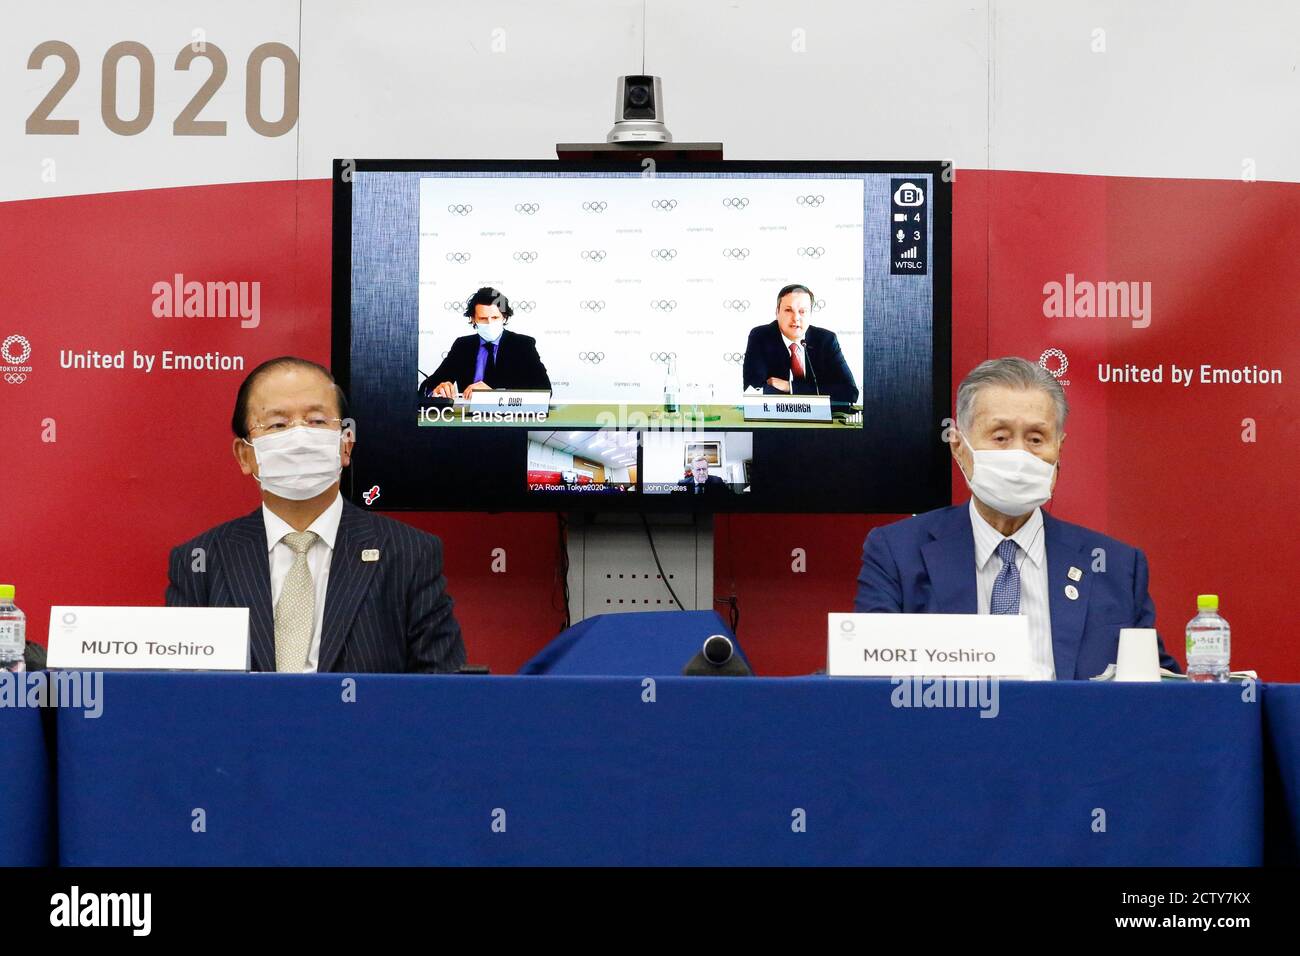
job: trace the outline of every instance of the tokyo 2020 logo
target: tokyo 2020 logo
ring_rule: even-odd
[[[27,380],[31,367],[26,364],[32,353],[30,342],[22,335],[10,334],[0,344],[0,374],[6,384],[21,384]]]
[[[1049,348],[1042,352],[1038,364],[1042,368],[1063,384],[1069,384],[1064,378],[1069,366],[1068,358],[1062,350],[1055,348]]]

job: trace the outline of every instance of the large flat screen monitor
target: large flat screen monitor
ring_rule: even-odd
[[[557,162],[339,160],[334,170],[333,369],[350,400],[357,441],[349,486],[355,501],[382,510],[567,510],[911,513],[949,503],[951,470],[942,436],[950,389],[951,187],[939,162],[739,162],[654,164],[622,170]]]

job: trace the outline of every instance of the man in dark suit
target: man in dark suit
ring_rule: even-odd
[[[1148,591],[1148,565],[1142,551],[1094,531],[1055,518],[1041,511],[1054,489],[1068,408],[1062,386],[1044,369],[1019,357],[985,361],[968,375],[958,390],[956,428],[949,433],[950,448],[972,491],[971,502],[925,513],[872,531],[866,537],[854,608],[859,612],[1026,614],[1030,633],[1031,679],[1088,679],[1116,661],[1120,628],[1155,628],[1155,609]],[[1180,668],[1158,640],[1161,666],[1175,672]]]
[[[506,326],[513,312],[508,299],[495,288],[485,287],[477,290],[468,300],[465,313],[475,333],[455,339],[445,359],[421,385],[420,397],[453,399],[459,395],[467,400],[475,390],[508,389],[551,390],[550,379],[539,355],[534,338],[507,330]]]
[[[748,338],[743,364],[743,387],[761,388],[764,394],[808,394],[829,395],[834,403],[850,405],[858,400],[859,390],[834,332],[807,324],[812,311],[813,295],[806,286],[795,284],[783,287],[778,293],[776,317],[773,322],[752,329]]]
[[[251,371],[239,389],[232,418],[233,453],[243,473],[259,482],[263,504],[255,511],[209,530],[171,551],[166,605],[249,608],[252,667],[258,671],[307,672],[456,672],[466,661],[465,649],[442,572],[442,546],[438,537],[346,503],[339,493],[341,468],[349,463],[353,442],[343,395],[326,369],[306,360],[286,356],[266,362]]]
[[[678,482],[678,486],[686,488],[688,494],[713,496],[731,494],[731,487],[720,476],[708,475],[708,459],[703,456],[697,456],[692,462],[690,475],[685,477]]]

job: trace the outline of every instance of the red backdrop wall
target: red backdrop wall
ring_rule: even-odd
[[[1283,385],[1172,385],[1168,364],[1294,368],[1300,345],[1292,330],[1300,269],[1285,260],[1300,222],[1300,185],[962,171],[955,182],[953,381],[986,356],[1062,350],[1069,360],[1066,390],[1073,407],[1053,512],[1146,549],[1159,623],[1167,644],[1181,658],[1181,633],[1199,591],[1217,591],[1234,629],[1234,666],[1257,668],[1266,679],[1300,680],[1300,662],[1290,643],[1298,618],[1284,584],[1300,562],[1291,502],[1300,455],[1296,390]],[[247,368],[272,355],[292,353],[329,361],[330,183],[321,180],[152,190],[0,204],[0,337],[21,334],[32,344],[28,381],[0,386],[5,465],[1,469],[0,580],[16,583],[32,637],[44,640],[50,604],[161,604],[167,550],[200,530],[257,506],[256,487],[238,473],[230,453],[229,411],[241,372],[133,371],[133,351],[243,354]],[[895,516],[730,516],[716,523],[716,591],[739,598],[742,641],[760,674],[809,672],[824,663],[824,614],[850,608],[862,540],[868,528]],[[449,581],[472,661],[511,673],[561,629],[554,517],[433,513],[402,517],[444,537]],[[261,323],[247,330],[235,319],[154,317],[152,286],[178,273],[189,279],[261,282]],[[1080,280],[1151,282],[1151,324],[1137,329],[1126,319],[1046,317],[1043,286],[1069,274]],[[1099,364],[1165,365],[1163,385],[1102,383]],[[64,368],[71,353],[124,351],[127,369]],[[506,572],[491,570],[494,548],[506,548]],[[794,548],[807,552],[806,572],[792,571]],[[954,471],[955,500],[965,500],[964,484]]]

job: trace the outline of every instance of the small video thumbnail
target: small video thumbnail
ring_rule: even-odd
[[[642,435],[642,489],[645,494],[671,494],[715,497],[749,493],[751,489],[753,432],[676,433],[648,431]]]
[[[620,494],[635,493],[637,482],[637,436],[635,432],[599,430],[593,431],[532,431],[528,432],[527,490],[534,493],[583,494]]]

